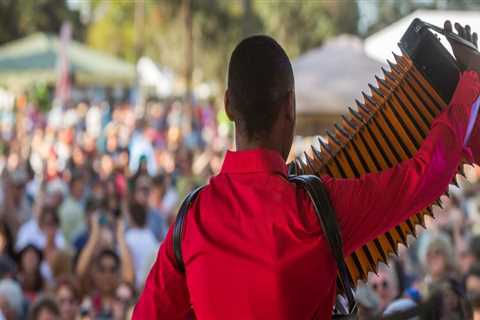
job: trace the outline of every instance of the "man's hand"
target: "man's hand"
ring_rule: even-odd
[[[458,64],[462,71],[469,70],[474,70],[480,73],[480,54],[478,50],[474,50],[463,44],[462,43],[451,38],[447,37],[452,49]],[[464,27],[458,23],[455,23],[455,28],[459,37],[471,43],[476,47],[478,47],[478,37],[477,33],[471,31],[470,26],[467,25]],[[448,19],[444,24],[444,28],[446,32],[453,33],[452,24]]]

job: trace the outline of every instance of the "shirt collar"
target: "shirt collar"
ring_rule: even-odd
[[[227,151],[222,167],[221,173],[246,173],[263,172],[278,173],[287,176],[288,174],[288,170],[284,160],[276,150],[260,149],[254,149],[239,151]]]

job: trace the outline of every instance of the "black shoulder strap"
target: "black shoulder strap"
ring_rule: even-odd
[[[353,312],[355,307],[355,303],[352,286],[344,258],[342,240],[340,230],[337,221],[335,212],[331,205],[327,192],[320,178],[313,175],[299,175],[297,176],[290,176],[288,180],[303,186],[305,190],[311,199],[318,219],[328,242],[330,248],[336,260],[337,265],[343,288],[349,304],[349,312]]]
[[[185,273],[185,268],[182,253],[181,247],[181,243],[183,232],[184,221],[186,217],[188,210],[200,191],[205,186],[200,186],[189,193],[184,200],[181,206],[175,221],[173,233],[173,249],[178,270]]]

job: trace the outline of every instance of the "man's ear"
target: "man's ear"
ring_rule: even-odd
[[[224,102],[226,114],[230,121],[235,121],[234,115],[230,102],[229,94],[229,90],[227,88],[225,91],[224,98]]]

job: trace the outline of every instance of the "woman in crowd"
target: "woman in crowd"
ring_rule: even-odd
[[[22,288],[25,298],[30,302],[34,301],[38,294],[43,293],[45,281],[41,273],[41,269],[40,269],[43,257],[43,254],[41,250],[32,244],[23,248],[18,254],[18,273],[17,277]]]
[[[54,291],[56,303],[58,304],[60,313],[60,320],[75,320],[78,318],[80,306],[80,292],[74,280],[70,277],[64,277],[58,280]]]
[[[53,298],[48,296],[42,296],[36,300],[34,304],[31,306],[28,318],[28,320],[60,320],[60,311],[58,306]]]

